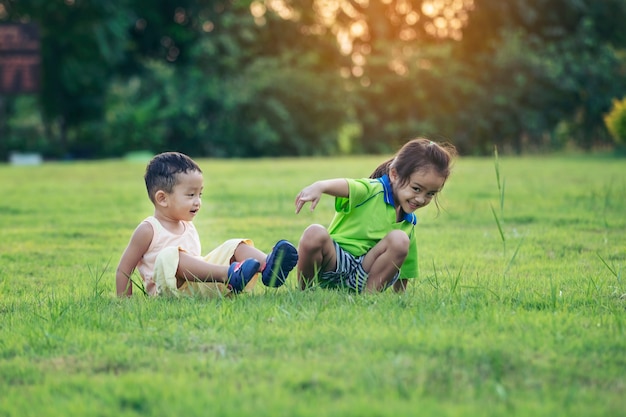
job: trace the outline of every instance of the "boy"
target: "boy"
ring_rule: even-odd
[[[260,271],[264,285],[275,287],[281,286],[297,262],[298,256],[296,248],[286,240],[280,240],[268,255],[255,248],[250,239],[230,239],[203,258],[198,234],[192,222],[200,209],[203,186],[202,170],[190,157],[177,152],[167,152],[155,156],[148,164],[144,177],[149,198],[154,206],[154,213],[137,226],[120,260],[116,273],[117,296],[132,296],[132,288],[130,278],[135,268],[139,271],[147,295],[160,294],[178,296],[182,294],[207,296],[235,294],[253,286],[257,280],[252,280]]]

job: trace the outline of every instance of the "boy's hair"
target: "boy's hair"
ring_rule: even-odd
[[[151,159],[146,168],[144,178],[148,195],[151,201],[155,204],[154,196],[158,190],[162,190],[170,194],[177,183],[177,174],[193,171],[202,172],[199,166],[188,156],[178,152],[166,152],[157,155]]]
[[[390,168],[394,167],[400,179],[400,185],[404,185],[410,180],[410,176],[415,172],[427,169],[432,168],[445,179],[449,178],[453,158],[457,156],[456,148],[452,144],[446,143],[437,143],[424,138],[417,138],[408,142],[399,150],[395,156],[379,165],[370,176],[370,178],[379,178],[389,173]]]

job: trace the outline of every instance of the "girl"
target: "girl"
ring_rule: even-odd
[[[360,292],[380,292],[392,286],[398,293],[406,290],[408,279],[418,277],[417,246],[414,228],[417,221],[414,212],[434,200],[437,205],[437,195],[443,187],[450,173],[452,160],[456,155],[456,149],[451,144],[439,144],[423,138],[418,138],[406,143],[394,157],[380,165],[368,179],[333,179],[318,181],[304,188],[297,196],[295,202],[297,214],[307,201],[311,203],[310,209],[314,210],[323,194],[334,196],[336,213],[328,229],[316,224],[309,226],[302,235],[298,249],[299,257],[297,268],[300,288],[304,289],[316,283],[323,288],[338,288],[345,287]]]

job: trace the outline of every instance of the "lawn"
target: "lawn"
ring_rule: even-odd
[[[135,226],[153,212],[143,184],[144,163],[128,160],[52,163],[32,167],[0,165],[0,181],[5,197],[0,202],[0,416],[405,416],[622,416],[626,405],[626,351],[626,160],[591,156],[461,158],[440,197],[441,211],[433,205],[417,213],[421,272],[405,294],[360,295],[316,289],[300,292],[293,273],[284,288],[266,289],[260,283],[252,292],[228,300],[146,298],[137,291],[132,299],[115,298],[114,270]],[[311,223],[329,224],[333,200],[326,196],[315,211],[294,214],[293,198],[301,188],[322,177],[367,177],[382,158],[368,157],[237,160],[198,159],[205,176],[204,205],[196,221],[205,253],[229,237],[249,237],[265,252],[282,237],[297,244],[301,232]]]

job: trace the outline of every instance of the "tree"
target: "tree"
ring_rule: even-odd
[[[179,48],[176,55],[184,59],[171,60],[166,58],[173,53],[155,47],[142,49],[145,62],[151,62],[141,76],[131,78],[132,88],[124,88],[126,81],[120,80],[121,88],[116,88],[117,98],[112,98],[122,111],[113,111],[108,115],[107,142],[116,145],[109,148],[109,152],[120,152],[124,145],[118,138],[132,124],[145,127],[147,134],[160,134],[148,142],[135,132],[131,143],[125,142],[130,148],[151,145],[150,149],[175,148],[195,155],[248,157],[270,155],[299,155],[332,152],[337,146],[337,132],[345,120],[346,108],[343,91],[343,83],[336,69],[341,58],[333,36],[308,32],[307,27],[315,24],[311,14],[299,13],[296,19],[286,19],[267,9],[257,10],[261,3],[196,2],[193,9],[175,8],[182,26],[179,30],[194,32],[166,42]],[[160,21],[155,17],[149,18],[139,17],[144,29],[140,37],[155,38],[155,34],[145,35],[152,21]],[[182,43],[177,39],[194,39],[193,43]],[[129,116],[123,118],[118,115],[123,112]],[[130,101],[132,106],[123,106]]]
[[[626,87],[624,83],[624,61],[619,52],[626,38],[626,29],[622,23],[626,15],[626,3],[621,0],[594,1],[590,0],[543,0],[531,2],[519,0],[503,2],[495,0],[477,0],[456,55],[476,74],[474,81],[485,94],[471,98],[471,104],[476,111],[475,116],[486,119],[489,133],[497,143],[509,142],[520,152],[522,147],[522,138],[527,137],[538,144],[546,134],[552,133],[560,123],[568,123],[574,139],[583,147],[590,148],[595,142],[607,139],[601,117],[609,108],[612,98],[623,94]]]
[[[520,152],[526,147],[554,143],[555,131],[565,131],[585,149],[609,140],[602,118],[614,98],[626,95],[626,25],[626,3],[622,0],[509,0],[386,0],[329,2],[318,0],[247,0],[236,2],[221,0],[124,0],[112,3],[69,0],[62,2],[1,0],[0,21],[31,21],[39,24],[42,32],[43,79],[40,103],[49,149],[55,148],[54,155],[113,156],[134,149],[162,150],[176,148],[194,155],[223,156],[304,155],[336,152],[339,132],[347,125],[353,127],[351,149],[357,152],[388,152],[410,137],[421,135],[452,141],[465,153],[490,153],[493,144]],[[26,110],[9,100],[6,107],[18,117]]]
[[[93,121],[101,120],[104,110],[104,99],[108,84],[117,66],[124,58],[126,31],[129,23],[124,12],[125,2],[89,2],[74,0],[62,2],[53,2],[42,0],[32,0],[28,2],[8,1],[3,2],[8,21],[32,21],[39,25],[41,34],[42,76],[40,103],[47,134],[48,141],[56,145],[48,147],[61,155],[70,152],[91,154],[92,150],[75,135],[69,135],[74,129]]]

